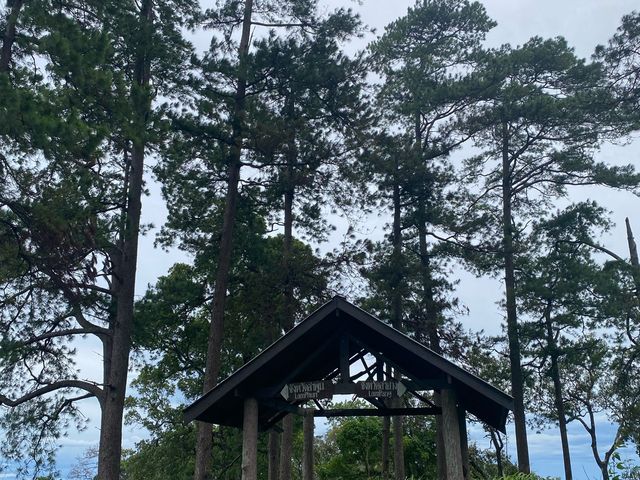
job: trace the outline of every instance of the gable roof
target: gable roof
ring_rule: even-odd
[[[385,359],[412,381],[424,384],[436,381],[444,381],[456,390],[461,406],[487,424],[504,432],[508,412],[513,409],[513,400],[510,396],[347,301],[342,297],[336,296],[313,313],[258,355],[184,410],[185,421],[197,420],[222,425],[242,427],[243,398],[263,395],[269,391],[276,397],[284,385],[288,383],[326,379],[332,376],[339,367],[340,336],[349,335],[349,355],[353,356],[364,349]],[[263,427],[272,424],[274,419],[286,414],[279,407],[268,402],[260,405],[259,423]]]

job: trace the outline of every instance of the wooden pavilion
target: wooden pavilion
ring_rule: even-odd
[[[273,428],[281,418],[290,413],[305,416],[305,450],[303,470],[306,480],[313,479],[313,417],[345,416],[442,415],[447,474],[448,480],[465,480],[468,470],[466,411],[504,433],[508,412],[513,409],[513,398],[340,297],[336,296],[305,319],[282,337],[187,408],[184,413],[185,422],[196,420],[243,429],[242,480],[257,480],[257,431]],[[331,397],[335,394],[356,395],[368,401],[372,408],[360,409],[325,409],[318,400]],[[414,396],[422,406],[399,407],[396,399],[405,395]],[[426,391],[438,391],[440,400],[438,406],[426,395]],[[309,402],[316,404],[314,409],[300,407]],[[356,363],[360,365],[358,372],[349,367]]]

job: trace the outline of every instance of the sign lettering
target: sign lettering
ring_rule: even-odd
[[[333,385],[331,382],[319,381],[313,382],[305,382],[288,384],[282,389],[281,394],[287,401],[296,400],[310,400],[324,398],[331,398],[333,395]]]

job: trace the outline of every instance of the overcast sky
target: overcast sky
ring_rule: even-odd
[[[505,43],[516,45],[524,43],[532,36],[553,37],[563,35],[579,56],[589,57],[596,45],[606,43],[618,26],[623,15],[639,7],[637,0],[483,0],[490,17],[499,24],[488,36],[486,45],[495,46]],[[461,281],[457,294],[470,311],[469,315],[460,319],[468,329],[498,332],[502,319],[502,313],[496,302],[501,298],[500,279],[478,279],[461,271],[456,273]],[[625,255],[626,247],[623,223],[628,215],[640,236],[640,218],[637,214],[639,203],[638,199],[626,193],[606,192],[600,188],[571,192],[574,200],[595,199],[613,211],[613,219],[618,226],[603,242],[611,249]],[[360,14],[364,22],[381,33],[386,24],[404,14],[413,1],[405,0],[364,0],[360,3],[343,0],[321,0],[327,7],[348,6]],[[143,238],[141,242],[137,291],[139,295],[174,263],[187,258],[179,252],[163,252],[153,249],[154,232]],[[562,470],[559,437],[556,431],[548,430],[538,434],[530,434],[533,470],[546,475],[559,474]],[[85,449],[97,443],[98,408],[95,401],[86,401],[84,411],[92,421],[86,431],[63,440],[59,460],[61,470],[65,471]],[[586,435],[580,428],[573,424],[570,429],[572,450],[574,454],[574,475],[577,480],[597,478]],[[151,196],[143,200],[143,221],[159,227],[163,223],[166,211],[159,193],[159,186],[149,179]],[[638,163],[640,149],[636,143],[625,147],[606,147],[599,155],[601,159],[617,163]],[[80,364],[88,374],[99,372],[99,346],[83,344],[79,349]],[[132,447],[145,433],[127,427],[124,442],[125,447]],[[198,36],[195,40],[198,47],[205,48],[209,41],[206,36]],[[489,443],[477,432],[471,434],[484,449]],[[373,36],[357,41],[351,48],[362,48]],[[370,227],[373,235],[379,235],[379,220],[375,220]],[[605,428],[608,434],[601,442],[604,448],[610,440],[610,428]],[[510,443],[509,452],[515,455],[515,447]],[[213,2],[202,1],[205,6]]]

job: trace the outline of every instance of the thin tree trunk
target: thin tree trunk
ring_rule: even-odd
[[[294,174],[294,166],[297,160],[297,153],[295,141],[295,130],[290,126],[287,154],[287,162],[284,174],[284,231],[282,257],[282,270],[284,275],[283,288],[284,330],[288,331],[293,328],[295,319],[293,289],[291,270],[291,260],[293,252],[293,209],[295,193]],[[283,429],[281,446],[280,469],[280,480],[291,480],[291,466],[293,447],[293,419],[291,415],[287,415],[283,420]],[[288,99],[286,109],[288,119],[293,120],[294,105],[292,101]]]
[[[16,35],[16,29],[18,18],[25,0],[15,0],[7,17],[5,29],[2,38],[2,47],[0,51],[0,73],[8,72],[11,63],[13,44],[14,46]]]
[[[507,318],[507,333],[509,348],[509,356],[511,371],[511,379],[512,393],[514,400],[514,421],[516,433],[516,442],[519,472],[530,473],[530,466],[526,426],[526,419],[524,405],[524,380],[521,362],[521,357],[517,318],[517,312],[515,292],[515,274],[512,217],[511,176],[508,130],[507,124],[503,123],[502,134],[503,138],[502,157],[503,235],[503,251],[505,278],[505,287]]]
[[[423,297],[426,313],[426,323],[425,328],[428,341],[429,347],[435,352],[439,354],[443,354],[438,331],[438,314],[434,298],[432,274],[429,257],[426,236],[426,229],[423,199],[419,199],[418,227],[419,237],[419,247],[422,275]],[[445,459],[446,455],[444,444],[442,416],[438,415],[435,419],[436,427],[436,447],[438,480],[447,480],[447,472]],[[441,405],[440,393],[434,392],[434,402],[437,407]]]
[[[551,305],[549,304],[545,310],[545,320],[547,343],[550,351],[551,363],[551,374],[554,386],[554,397],[555,405],[558,416],[559,425],[563,455],[563,459],[565,475],[565,480],[572,480],[572,471],[567,429],[567,423],[563,397],[563,392],[558,359],[559,354],[554,335],[551,317]]]
[[[433,281],[427,243],[426,216],[425,200],[424,196],[428,192],[422,192],[418,199],[417,226],[419,238],[419,249],[423,294],[423,302],[426,313],[426,323],[424,332],[419,332],[419,337],[426,334],[429,347],[438,354],[442,353],[438,330],[438,315],[433,288]],[[435,420],[436,426],[436,446],[437,474],[439,480],[447,480],[447,471],[446,467],[442,416],[438,415]],[[415,137],[415,149],[418,156],[422,154],[422,135],[419,111],[415,117],[414,133]],[[440,406],[440,394],[436,392],[434,396],[434,402],[436,406]],[[427,168],[425,164],[425,173]]]
[[[404,456],[403,433],[403,416],[395,416],[392,418],[394,441],[394,464],[395,480],[405,480],[405,467]],[[396,406],[399,406],[399,399],[395,399]]]
[[[144,0],[140,12],[140,27],[144,31],[143,40],[138,46],[135,70],[135,83],[132,89],[131,99],[135,109],[135,121],[141,134],[138,139],[133,140],[131,160],[128,177],[126,216],[120,251],[115,261],[114,269],[117,273],[116,277],[115,296],[117,301],[115,320],[110,326],[109,340],[105,342],[108,365],[105,369],[105,395],[102,404],[100,439],[98,461],[98,480],[119,480],[122,442],[122,426],[133,325],[135,283],[141,212],[141,199],[143,187],[143,174],[146,142],[144,133],[147,127],[148,116],[151,109],[151,96],[149,92],[150,75],[149,38],[153,27],[152,22],[154,4],[152,0]]]
[[[458,406],[459,423],[460,433],[461,453],[463,469],[463,473],[465,480],[470,479],[470,462],[468,442],[468,436],[466,418],[466,413],[465,409],[460,406]]]
[[[390,430],[391,424],[390,417],[383,417],[382,444],[382,473],[381,471],[382,480],[389,480],[389,452]]]
[[[221,360],[221,348],[224,329],[224,313],[232,251],[233,230],[236,218],[236,212],[240,175],[246,99],[247,65],[253,6],[253,0],[245,0],[243,24],[238,54],[239,59],[238,78],[232,122],[233,145],[228,166],[227,190],[220,243],[214,294],[211,310],[211,320],[208,338],[207,360],[203,385],[203,394],[214,387],[218,378]],[[196,454],[194,480],[205,480],[209,478],[212,450],[212,425],[199,422],[197,426]]]
[[[504,476],[504,469],[503,465],[502,452],[504,445],[499,432],[492,428],[490,428],[491,443],[494,445],[498,475],[499,479]]]
[[[394,212],[393,229],[393,250],[394,278],[392,306],[392,326],[398,330],[402,330],[402,241],[401,218],[401,202],[400,189],[398,175],[398,159],[396,159],[396,166],[393,193]],[[394,471],[396,480],[405,480],[405,474],[403,432],[403,416],[394,416],[392,420],[394,443]],[[395,403],[399,403],[398,399]]]
[[[303,473],[302,480],[313,480],[314,476],[314,421],[313,410],[309,410],[304,414],[303,425]]]
[[[640,262],[639,260],[637,246],[634,238],[629,219],[627,217],[625,220],[629,250],[630,254],[630,261],[633,268],[632,273],[636,290],[636,295],[639,300],[640,298]]]

